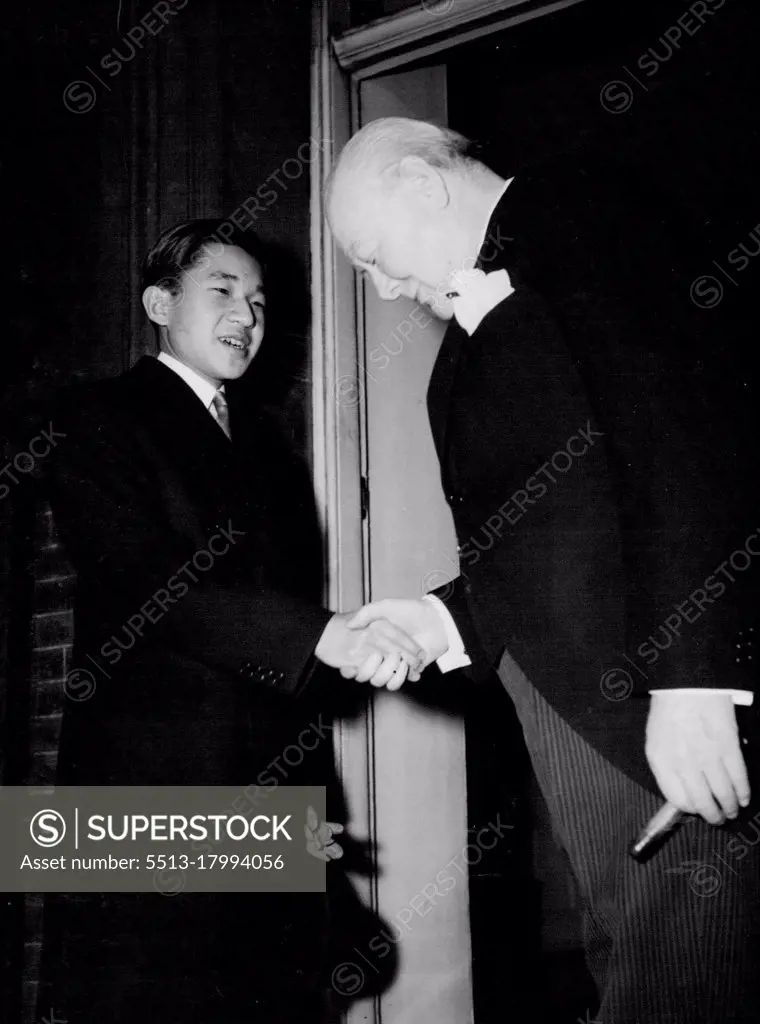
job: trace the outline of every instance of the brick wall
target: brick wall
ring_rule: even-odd
[[[50,507],[42,503],[35,512],[35,520],[32,569],[34,580],[34,597],[30,633],[32,652],[30,675],[31,705],[31,759],[27,784],[45,786],[53,783],[56,763],[66,674],[69,669],[73,636],[73,596],[75,573],[57,536]],[[30,893],[26,898],[25,916],[23,994],[23,1024],[31,1024],[35,1019],[44,895]]]
[[[73,637],[73,595],[75,575],[56,533],[51,510],[46,504],[38,510],[36,523],[34,576],[35,584],[32,629],[32,662],[31,677],[33,700],[32,740],[33,756],[30,784],[44,784],[52,781],[55,768],[63,698],[63,683],[69,668]]]

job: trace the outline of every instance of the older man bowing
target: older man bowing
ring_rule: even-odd
[[[466,139],[427,123],[392,117],[367,124],[346,146],[328,184],[328,215],[336,240],[384,298],[411,297],[451,320],[427,394],[431,422],[466,571],[445,607],[436,597],[379,602],[358,613],[355,626],[383,615],[416,636],[443,670],[471,662],[479,669],[495,668],[515,705],[535,772],[583,895],[587,960],[600,992],[599,1018],[607,1024],[715,1024],[758,1020],[760,873],[756,852],[738,858],[732,833],[752,811],[750,785],[737,722],[737,706],[752,704],[755,677],[751,646],[757,607],[758,495],[752,445],[756,432],[748,379],[736,338],[724,334],[689,300],[692,250],[658,200],[632,173],[577,159],[504,177],[468,156]],[[664,797],[693,816],[650,863],[641,866],[627,856],[629,842]],[[694,881],[694,870],[706,864],[720,871],[721,890],[707,894]]]

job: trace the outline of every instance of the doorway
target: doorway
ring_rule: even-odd
[[[477,1024],[497,1024],[526,1016],[559,1024],[574,1022],[595,1000],[583,961],[579,914],[573,879],[534,781],[513,707],[497,678],[473,695],[464,675],[435,675],[424,684],[395,695],[376,694],[373,709],[375,827],[383,850],[378,857],[377,910],[382,914],[403,906],[459,854],[466,871],[457,875],[456,861],[446,874],[457,883],[444,899],[416,905],[429,920],[410,920],[399,946],[400,975],[382,1004],[391,1021],[407,1019],[406,1008],[413,1005],[419,1020],[465,1019],[465,1009]],[[428,382],[446,326],[410,300],[381,301],[371,285],[360,280],[357,359],[364,433],[365,525],[365,577],[371,597],[420,596],[453,580],[460,572],[452,520],[442,489],[425,403]],[[469,134],[466,117],[453,124],[450,80],[470,61],[467,44],[413,66],[364,80],[359,87],[359,125],[383,116],[408,116],[437,121]],[[427,980],[420,1003],[420,976]]]
[[[355,879],[365,899],[394,935],[400,971],[392,984],[380,997],[355,1003],[348,1020],[420,1024],[489,1024],[535,1012],[541,954],[541,889],[534,876],[527,822],[540,817],[511,705],[498,685],[474,707],[463,678],[447,678],[397,694],[375,693],[363,716],[336,729],[339,759],[352,832],[373,849],[375,871],[371,880]],[[374,597],[420,595],[445,584],[460,573],[452,521],[441,487],[425,404],[427,386],[444,327],[411,302],[384,303],[356,277],[324,229],[321,186],[331,167],[328,147],[313,172],[314,430],[315,479],[328,541],[330,606],[343,611]],[[448,64],[455,52],[452,35],[431,43],[424,32],[432,23],[429,9],[422,24],[419,9],[401,14],[393,26],[350,30],[336,41],[324,6],[318,19],[314,83],[314,137],[331,140],[336,153],[356,128],[378,116],[401,115],[449,123]],[[495,15],[512,24],[576,3],[462,2],[445,8],[458,16],[459,43],[494,30]],[[375,969],[367,950],[358,950],[356,976]],[[477,837],[485,826],[496,826],[497,843],[479,846]],[[475,10],[492,18],[488,27],[477,22]]]

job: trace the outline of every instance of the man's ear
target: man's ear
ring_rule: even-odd
[[[450,194],[446,181],[438,168],[432,166],[419,156],[407,156],[402,158],[398,165],[398,174],[401,181],[414,191],[437,210],[444,209],[450,203]]]
[[[146,288],[142,295],[142,301],[146,312],[151,321],[162,326],[167,326],[169,310],[176,305],[176,297],[172,295],[170,291],[157,285],[151,285]]]

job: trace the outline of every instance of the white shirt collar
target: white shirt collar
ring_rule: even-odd
[[[496,209],[514,178],[506,180],[503,187],[495,199],[488,212],[480,234],[480,242],[478,248],[478,254],[485,243],[487,236],[488,227]]]
[[[465,268],[453,275],[452,282],[456,285],[459,295],[452,300],[454,315],[460,325],[468,334],[472,335],[486,315],[514,291],[507,271],[503,269],[487,273],[481,270]],[[509,178],[505,183],[489,210],[480,235],[479,253],[487,239],[488,227],[495,210],[513,179]]]
[[[224,384],[218,389],[189,366],[181,362],[173,356],[161,350],[157,358],[172,370],[188,385],[201,401],[206,409],[210,410],[212,401],[217,390],[224,390]]]

